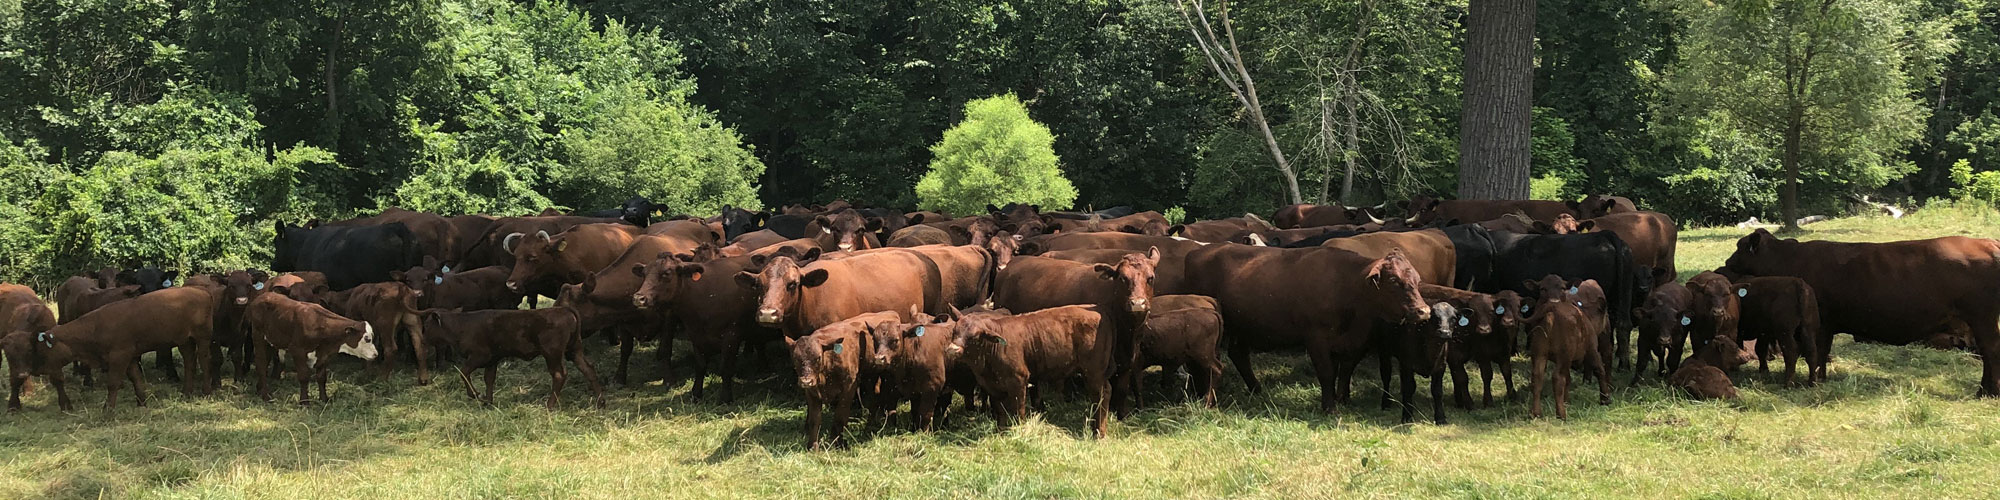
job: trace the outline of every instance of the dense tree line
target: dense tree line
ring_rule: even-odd
[[[90,265],[144,263],[196,267],[253,264],[271,220],[337,217],[394,205],[443,212],[526,213],[549,206],[598,208],[641,193],[690,214],[761,203],[848,201],[911,208],[948,128],[965,120],[968,101],[1012,93],[1051,136],[1056,160],[1079,205],[1181,208],[1192,218],[1267,211],[1295,196],[1307,202],[1362,204],[1458,189],[1469,0],[1028,0],[961,2],[355,0],[278,3],[237,0],[0,0],[0,280],[40,279]],[[2000,2],[1980,0],[1536,0],[1534,18],[1530,170],[1537,197],[1619,192],[1687,221],[1721,224],[1753,215],[1775,219],[1789,198],[1800,214],[1839,213],[1858,198],[1913,200],[2000,190],[2000,32]],[[1258,98],[1253,114],[1237,85],[1251,80]],[[1795,178],[1797,197],[1781,196]]]

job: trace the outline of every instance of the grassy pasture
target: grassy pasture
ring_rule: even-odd
[[[859,438],[852,449],[811,453],[801,449],[802,404],[775,351],[730,406],[686,398],[688,385],[611,387],[608,410],[585,409],[586,385],[572,381],[564,410],[549,412],[540,407],[549,381],[539,362],[504,365],[495,409],[467,401],[449,367],[431,387],[415,387],[409,375],[374,382],[352,364],[335,369],[332,404],[303,410],[288,404],[291,382],[275,386],[280,403],[263,404],[230,380],[214,398],[188,399],[155,373],[150,388],[160,397],[151,408],[102,411],[103,390],[77,391],[80,413],[55,411],[52,391],[38,383],[25,411],[0,418],[0,498],[608,498],[875,497],[1038,498],[1116,497],[1675,498],[1991,498],[2000,459],[2000,400],[1973,400],[1979,361],[1968,353],[1856,344],[1843,335],[1837,343],[1831,381],[1816,388],[1788,388],[1751,366],[1734,374],[1744,399],[1730,403],[1694,402],[1654,385],[1616,389],[1611,407],[1595,405],[1595,383],[1576,384],[1570,421],[1530,420],[1520,403],[1451,413],[1454,425],[1398,425],[1396,411],[1377,410],[1374,362],[1364,362],[1355,389],[1357,403],[1332,416],[1319,414],[1309,365],[1301,355],[1259,355],[1270,392],[1248,396],[1233,371],[1226,372],[1218,411],[1185,404],[1156,405],[1112,426],[1112,439],[1089,441],[1080,404],[1052,398],[1051,411],[1007,433],[995,433],[985,417],[958,420],[934,435],[852,428]],[[1959,234],[2000,238],[2000,215],[1972,209],[1936,209],[1901,220],[1862,217],[1815,224],[1802,238],[1879,241]],[[1681,232],[1679,260],[1683,277],[1720,265],[1744,230],[1716,227]],[[615,364],[615,352],[593,338],[592,357],[605,374]],[[649,346],[635,357],[635,374],[658,374]]]

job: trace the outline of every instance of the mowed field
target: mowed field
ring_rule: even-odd
[[[772,348],[733,404],[688,400],[688,385],[609,386],[610,408],[587,409],[587,385],[573,379],[561,411],[541,407],[549,382],[540,361],[504,364],[493,409],[470,402],[448,366],[430,387],[416,387],[409,372],[373,382],[351,358],[334,370],[331,404],[302,410],[291,403],[297,384],[274,380],[278,403],[261,403],[244,383],[227,381],[216,397],[189,399],[150,369],[154,406],[104,412],[102,389],[72,392],[82,411],[69,415],[54,409],[54,392],[39,382],[24,411],[0,417],[0,498],[732,498],[753,497],[898,498],[1287,498],[1356,497],[1545,498],[1993,498],[2000,464],[2000,399],[1973,399],[1979,364],[1971,353],[1859,344],[1842,335],[1836,343],[1830,381],[1815,388],[1789,388],[1750,365],[1733,374],[1744,398],[1736,402],[1695,402],[1653,383],[1625,389],[1626,372],[1616,372],[1612,406],[1595,405],[1595,383],[1576,383],[1570,420],[1530,419],[1522,402],[1449,413],[1454,425],[1428,424],[1428,391],[1419,389],[1419,424],[1399,425],[1396,411],[1379,410],[1375,363],[1366,361],[1356,376],[1355,403],[1330,416],[1315,411],[1317,390],[1304,357],[1288,353],[1257,356],[1269,393],[1248,395],[1232,368],[1224,374],[1219,410],[1182,403],[1155,405],[1111,426],[1111,438],[1091,441],[1083,425],[1086,407],[1052,396],[1049,412],[1001,434],[984,415],[958,419],[932,435],[851,427],[857,438],[851,449],[810,453],[802,448],[803,404],[781,353]],[[1975,209],[1937,209],[1900,219],[1856,218],[1814,224],[1802,239],[1882,241],[1952,235],[2000,237],[2000,214]],[[1678,258],[1683,277],[1719,266],[1746,230],[1718,228],[1682,231]],[[615,351],[595,337],[587,342],[601,374],[615,368]],[[635,358],[634,374],[656,375],[661,368],[648,345]]]

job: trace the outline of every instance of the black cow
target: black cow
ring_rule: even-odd
[[[624,203],[621,207],[579,214],[590,217],[617,218],[639,227],[646,227],[650,225],[655,215],[665,216],[668,208],[665,204],[657,204],[642,196],[633,196]]]
[[[330,290],[345,290],[364,283],[392,281],[391,273],[405,270],[423,264],[421,244],[410,230],[401,223],[357,227],[329,226],[310,228],[290,226],[280,220],[276,225],[272,268],[274,272],[315,271],[324,274]]]
[[[769,229],[788,239],[798,239],[806,237],[807,225],[814,221],[815,215],[805,215],[782,214],[768,217],[765,221],[765,229]]]
[[[1630,250],[1616,234],[1605,232],[1557,235],[1519,234],[1502,231],[1486,231],[1491,246],[1471,250],[1489,254],[1492,259],[1491,271],[1481,275],[1467,277],[1462,269],[1460,280],[1471,282],[1471,291],[1490,293],[1512,290],[1525,296],[1540,296],[1539,291],[1528,288],[1526,284],[1552,274],[1571,282],[1594,278],[1606,292],[1618,365],[1628,363],[1624,356],[1634,324],[1632,313],[1635,304],[1651,292],[1650,270],[1634,265]],[[1477,238],[1466,238],[1465,242],[1454,236],[1454,243],[1461,252],[1465,252],[1467,243],[1478,244]]]
[[[719,222],[723,225],[725,242],[734,242],[739,236],[763,229],[770,216],[767,212],[761,211],[754,212],[728,205],[724,205],[719,216],[711,220],[711,222]]]

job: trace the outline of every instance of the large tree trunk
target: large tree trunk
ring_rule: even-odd
[[[1525,199],[1529,197],[1530,151],[1535,0],[1471,0],[1464,49],[1464,86],[1460,140],[1459,197],[1463,199]]]

